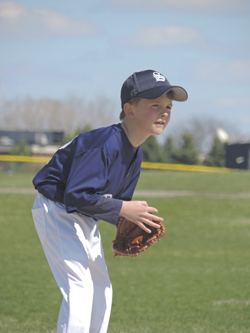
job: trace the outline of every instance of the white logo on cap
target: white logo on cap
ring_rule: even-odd
[[[164,82],[166,80],[164,76],[158,72],[154,72],[153,75],[157,82],[158,81],[163,81]]]

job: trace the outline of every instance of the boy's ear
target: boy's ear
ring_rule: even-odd
[[[128,118],[132,119],[136,118],[135,117],[133,109],[133,105],[129,103],[125,103],[123,107],[124,112]]]

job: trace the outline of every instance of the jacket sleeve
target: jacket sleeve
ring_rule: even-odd
[[[64,194],[64,204],[68,213],[74,212],[81,208],[95,204],[98,201],[102,194],[102,190],[106,184],[108,172],[110,165],[110,156],[101,149],[92,149],[94,150],[89,150],[74,157],[71,167]]]
[[[82,207],[77,210],[81,213],[99,220],[100,219],[104,221],[108,222],[114,225],[116,225],[119,214],[120,213],[123,201],[118,199],[108,198],[104,197],[106,196],[101,196],[97,202],[93,205]]]

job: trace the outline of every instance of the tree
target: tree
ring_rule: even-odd
[[[192,165],[198,164],[198,152],[195,150],[193,136],[190,134],[186,133],[182,135],[182,144],[180,148],[175,150],[172,154],[172,158],[178,162],[178,163]]]
[[[166,163],[173,163],[177,162],[173,159],[173,156],[175,149],[172,137],[168,137],[163,144],[162,148],[163,160]]]
[[[203,163],[204,165],[216,167],[224,167],[225,165],[225,153],[226,155],[225,148],[225,144],[221,142],[217,136],[215,137],[214,138],[213,143],[211,149],[209,153],[206,157]]]
[[[210,150],[213,143],[214,136],[216,135],[218,128],[223,128],[229,135],[232,142],[249,142],[249,134],[244,134],[239,130],[235,124],[224,118],[220,119],[218,114],[216,117],[207,115],[200,111],[200,115],[194,116],[190,115],[186,118],[182,118],[175,124],[170,124],[169,128],[167,128],[168,135],[172,137],[175,143],[179,145],[182,141],[182,137],[183,133],[189,133],[193,136],[194,144],[195,149],[201,154],[208,154]]]
[[[70,141],[74,138],[81,133],[90,131],[91,129],[92,131],[92,127],[90,125],[86,125],[82,128],[78,128],[74,131],[70,133],[71,132],[67,132],[64,137],[64,144]]]
[[[6,130],[13,130],[66,131],[70,132],[76,130],[80,126],[90,125],[94,128],[110,125],[114,120],[119,118],[119,112],[116,112],[115,102],[104,96],[98,96],[92,101],[86,101],[83,99],[75,96],[71,96],[63,99],[45,98],[36,99],[31,97],[27,97],[23,99],[3,100],[0,101],[0,127]]]
[[[141,146],[141,147],[143,154],[143,161],[148,162],[162,162],[162,157],[161,148],[155,137],[156,136],[150,136]]]
[[[21,142],[14,145],[10,153],[10,155],[16,155],[31,156],[31,151],[29,146],[26,141],[21,141]]]
[[[26,141],[22,141],[19,143],[15,144],[10,152],[10,155],[16,155],[27,156],[31,156],[31,151],[30,147],[27,143]],[[10,161],[8,164],[8,165],[9,170],[7,171],[12,173],[18,171],[33,171],[32,168],[33,166],[30,165],[33,163],[14,162]]]

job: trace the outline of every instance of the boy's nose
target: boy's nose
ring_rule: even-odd
[[[169,113],[168,110],[164,110],[160,112],[160,115],[164,117],[168,116]]]

